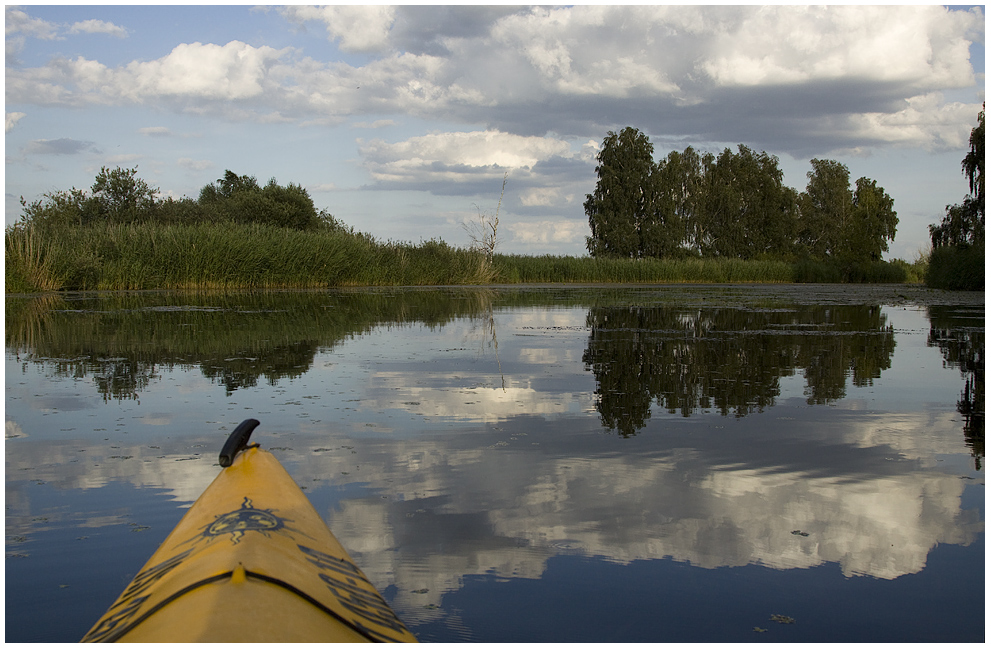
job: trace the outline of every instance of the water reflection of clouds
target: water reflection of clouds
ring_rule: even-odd
[[[544,348],[524,347],[519,350],[518,359],[522,362],[532,365],[561,365],[580,361],[580,355],[573,354],[572,350],[564,350]]]
[[[961,476],[923,470],[919,462],[930,450],[913,444],[898,444],[904,435],[934,426],[928,414],[902,415],[893,427],[885,415],[852,416],[839,425],[819,423],[795,450],[812,456],[828,445],[811,443],[815,437],[831,437],[833,472],[822,469],[822,456],[817,463],[767,455],[768,447],[758,442],[748,461],[729,466],[720,450],[730,441],[710,434],[707,444],[687,425],[667,444],[651,445],[653,451],[637,455],[618,454],[608,443],[579,455],[559,454],[545,435],[510,418],[497,430],[471,436],[473,443],[485,446],[467,453],[463,437],[356,442],[354,457],[301,457],[298,471],[331,475],[324,463],[360,465],[361,481],[380,494],[344,501],[326,515],[344,545],[361,553],[360,563],[387,584],[401,574],[403,584],[426,582],[438,604],[441,592],[459,587],[466,573],[539,578],[547,558],[566,550],[623,562],[666,557],[708,568],[757,564],[779,569],[804,568],[830,562],[839,564],[845,575],[866,575],[887,579],[920,571],[936,543],[970,543],[983,528],[977,511],[961,511]],[[948,418],[936,422],[944,451],[955,427]],[[425,550],[421,520],[429,521],[433,543]],[[410,606],[424,598],[401,593],[398,597]],[[563,434],[574,422],[564,420],[555,435]],[[756,440],[746,436],[737,443],[742,449]],[[681,446],[694,438],[696,447]]]
[[[19,424],[11,420],[7,419],[5,422],[5,439],[14,439],[27,437],[27,435]]]
[[[915,309],[893,316],[898,344],[891,365],[868,387],[847,386],[847,394],[824,407],[807,403],[803,373],[781,366],[780,393],[765,411],[734,419],[700,410],[687,417],[656,407],[636,436],[624,439],[603,428],[595,408],[596,382],[581,360],[589,339],[588,308],[496,310],[494,338],[484,319],[456,320],[444,326],[377,327],[341,345],[319,351],[306,374],[236,391],[225,400],[197,366],[171,370],[120,413],[105,412],[100,424],[113,430],[103,445],[75,440],[35,440],[53,434],[23,413],[6,421],[9,520],[31,520],[31,480],[47,482],[58,489],[96,489],[116,481],[164,491],[182,503],[193,501],[216,475],[217,440],[192,437],[186,425],[256,415],[266,424],[259,441],[276,451],[362,567],[379,587],[403,583],[395,602],[412,624],[439,615],[442,593],[461,587],[467,574],[540,579],[551,556],[579,553],[621,563],[664,557],[706,568],[757,564],[781,570],[837,563],[844,574],[890,579],[924,569],[930,549],[939,543],[969,544],[984,530],[979,510],[961,508],[965,482],[942,457],[969,457],[953,406],[961,388],[957,372],[942,370],[940,351],[926,345],[927,320]],[[127,413],[128,419],[156,428],[151,434],[131,426],[118,435],[112,416]],[[104,511],[87,518],[85,525],[102,526],[121,522]],[[72,398],[77,388],[68,381],[43,393]],[[178,431],[171,442],[159,441],[167,424]]]
[[[311,452],[303,440],[312,439],[314,448],[328,447],[327,425],[314,419],[297,423],[299,434],[288,457],[301,484],[312,486],[364,483],[369,495],[343,499],[327,514],[335,531],[380,583],[392,583],[400,572],[413,572],[403,583],[426,579],[433,594],[457,587],[465,573],[539,578],[548,558],[565,550],[623,562],[665,557],[709,568],[753,563],[783,569],[838,562],[845,573],[888,578],[920,571],[933,544],[970,542],[982,523],[959,506],[964,483],[958,476],[921,471],[936,453],[966,452],[951,413],[876,414],[856,407],[852,398],[824,419],[816,419],[802,398],[782,398],[770,412],[738,420],[712,416],[655,416],[641,435],[637,453],[627,454],[590,419],[575,419],[594,409],[593,392],[566,389],[588,379],[578,362],[575,342],[586,337],[582,311],[564,310],[539,313],[534,318],[501,313],[500,361],[511,373],[499,378],[495,356],[472,360],[444,348],[427,360],[410,352],[408,362],[398,351],[413,352],[412,338],[432,339],[421,330],[370,333],[362,344],[333,352],[334,365],[314,364],[352,382],[342,393],[361,414],[341,433],[354,446],[353,453]],[[165,489],[178,501],[192,502],[216,474],[212,455],[197,456],[186,439],[183,449],[152,449],[146,445],[88,448],[84,457],[74,443],[33,445],[26,439],[8,452],[8,472],[30,468],[31,477],[69,489],[95,489],[114,481]],[[443,420],[499,425],[468,436],[430,434],[384,440],[402,426],[374,414],[398,410],[433,423]],[[173,422],[169,414],[152,410],[140,416],[142,424],[163,425]],[[321,413],[329,404],[310,399],[303,410]],[[290,391],[307,397],[315,384],[305,381]],[[552,382],[544,375],[548,366],[561,364]],[[557,447],[546,429],[570,440]],[[466,326],[459,329],[466,340],[474,333]],[[206,380],[189,371],[193,385]],[[8,419],[8,433],[20,427]]]
[[[528,379],[517,377],[506,379],[506,386],[491,384],[493,377],[487,374],[482,375],[425,373],[411,376],[409,372],[372,372],[367,390],[359,406],[364,410],[402,409],[418,416],[490,423],[521,414],[548,416],[585,411],[592,406],[590,394],[578,393],[550,393],[530,387]],[[489,382],[488,385],[475,383],[472,379]]]
[[[142,424],[157,426],[163,426],[170,425],[174,419],[174,415],[171,413],[152,412],[140,417]]]
[[[398,571],[423,571],[435,592],[457,587],[463,575],[490,572],[500,576],[539,578],[547,558],[567,549],[620,562],[666,557],[708,568],[754,563],[780,569],[811,567],[828,561],[840,564],[845,575],[866,575],[889,579],[923,569],[929,551],[936,543],[969,543],[983,527],[978,512],[959,508],[964,481],[957,475],[922,470],[920,463],[937,452],[965,451],[952,415],[904,414],[896,416],[859,413],[829,422],[797,422],[801,444],[793,447],[782,433],[700,437],[687,423],[650,452],[634,455],[617,454],[599,440],[582,455],[563,455],[528,423],[507,416],[502,430],[470,437],[448,436],[388,441],[378,437],[351,441],[353,453],[312,452],[300,438],[291,461],[300,484],[347,484],[357,479],[374,495],[343,500],[329,515],[333,529],[368,571],[390,584]],[[7,450],[7,475],[47,482],[60,489],[97,489],[115,480],[167,490],[172,498],[186,503],[196,499],[217,473],[212,454],[194,455],[204,446],[183,442],[185,453],[134,445],[108,450],[67,442],[42,444],[23,439]],[[429,517],[438,543],[420,558],[409,556],[424,544],[422,532],[409,529]],[[829,442],[834,456],[826,472],[815,441]],[[764,428],[791,427],[795,419],[765,417]],[[86,522],[90,526],[119,522],[114,516]],[[806,465],[790,451],[818,456]],[[484,529],[465,531],[466,520]],[[445,536],[444,522],[457,527]],[[682,446],[692,437],[695,447]]]
[[[218,470],[215,449],[205,444],[195,447],[186,440],[182,444],[185,448],[180,452],[170,449],[152,448],[145,444],[103,444],[98,446],[79,440],[60,440],[36,441],[28,439],[6,447],[6,469],[8,480],[24,479],[48,484],[58,489],[88,490],[101,488],[113,482],[124,482],[139,488],[164,489],[176,502],[193,503],[216,476]],[[8,516],[17,512],[8,511]]]
[[[493,423],[509,417],[528,414],[546,417],[592,411],[594,385],[580,364],[583,343],[587,333],[584,321],[588,310],[571,308],[500,313],[494,316],[495,332],[475,321],[452,323],[444,328],[444,340],[457,339],[467,346],[461,349],[436,349],[425,358],[419,354],[406,363],[398,360],[408,354],[408,342],[396,338],[376,344],[366,343],[373,356],[364,356],[368,372],[358,407],[364,412],[399,408],[419,417],[454,419],[474,422]],[[385,355],[383,346],[407,353]],[[348,349],[342,352],[353,356],[356,350]],[[368,358],[388,360],[369,363]],[[534,336],[539,336],[540,344],[533,344]]]

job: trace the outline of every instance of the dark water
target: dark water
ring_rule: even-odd
[[[6,641],[77,641],[111,603],[218,471],[217,455],[228,431],[248,416],[263,422],[253,438],[278,455],[340,540],[416,635],[423,641],[984,641],[984,295],[940,293],[905,287],[770,286],[633,288],[392,290],[246,294],[105,294],[6,298]]]

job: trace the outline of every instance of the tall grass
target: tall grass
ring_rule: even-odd
[[[585,257],[495,255],[494,263],[498,281],[509,283],[536,283],[551,282],[580,283],[673,283],[677,282],[700,283],[786,283],[794,281],[791,263],[780,261],[764,261],[733,259],[704,259],[700,258],[682,259],[612,259]]]
[[[35,228],[25,227],[7,228],[5,235],[5,284],[7,292],[29,292],[57,290],[65,280],[59,273],[57,260],[59,256],[56,247],[52,242],[45,240]]]
[[[847,268],[828,262],[697,258],[679,259],[607,259],[590,257],[494,255],[471,249],[453,247],[439,240],[412,243],[375,241],[371,236],[340,227],[303,232],[259,223],[138,224],[99,224],[42,230],[20,226],[6,229],[6,292],[36,292],[62,290],[319,288],[357,286],[424,286],[504,283],[767,283],[865,281],[904,282],[905,269],[885,262]]]
[[[417,245],[406,243],[379,243],[366,236],[343,231],[306,232],[258,224],[225,224],[171,225],[149,224],[121,225],[101,224],[92,226],[61,229],[42,238],[35,231],[8,228],[6,240],[6,279],[8,292],[59,290],[305,288],[346,286],[476,284],[491,282],[492,274],[482,255],[433,240]]]

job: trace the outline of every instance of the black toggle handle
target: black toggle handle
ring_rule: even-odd
[[[248,441],[253,431],[261,423],[255,419],[246,419],[238,425],[235,429],[229,436],[220,453],[219,460],[219,464],[223,467],[227,467],[231,465],[236,455],[248,445]]]

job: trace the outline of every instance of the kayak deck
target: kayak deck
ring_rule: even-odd
[[[84,637],[83,642],[163,642],[321,642],[416,641],[328,529],[294,481],[272,454],[254,445],[236,455],[198,499],[109,610]]]

